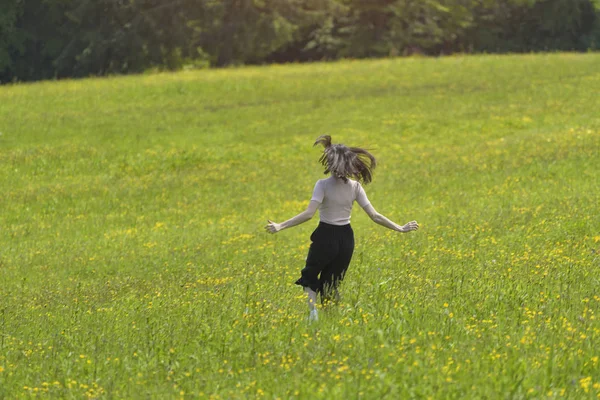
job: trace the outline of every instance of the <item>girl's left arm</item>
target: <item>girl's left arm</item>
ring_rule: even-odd
[[[375,210],[373,206],[369,203],[362,208],[369,216],[374,222],[385,227],[395,231],[404,233],[416,230],[419,228],[417,221],[412,221],[402,226],[397,224]]]
[[[265,227],[265,230],[270,233],[276,233],[284,229],[292,227],[303,223],[311,219],[314,215],[320,204],[320,203],[314,200],[311,200],[306,210],[290,219],[284,222],[280,223],[276,223],[268,219],[268,223]]]

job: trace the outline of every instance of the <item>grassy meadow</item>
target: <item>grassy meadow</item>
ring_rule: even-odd
[[[537,399],[600,398],[600,54],[556,54],[544,55],[417,58],[258,67],[0,86],[0,398],[39,398],[378,399]],[[356,238],[354,258],[341,290],[342,303],[321,311],[318,323],[309,324],[305,295],[295,284],[318,218],[271,236],[262,230],[268,218],[281,222],[304,210],[316,181],[324,177],[313,142],[320,134],[332,134],[333,141],[369,148],[379,161],[372,184],[364,187],[375,209],[398,223],[418,220],[420,230],[402,235],[373,224],[356,204],[352,220]]]

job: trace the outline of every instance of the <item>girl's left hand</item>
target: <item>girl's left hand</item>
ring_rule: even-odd
[[[416,221],[412,221],[408,223],[401,227],[401,232],[408,232],[413,231],[418,229],[419,227],[418,223]]]
[[[281,225],[270,220],[268,220],[268,224],[265,226],[265,230],[268,232],[273,234],[276,233],[281,230]]]

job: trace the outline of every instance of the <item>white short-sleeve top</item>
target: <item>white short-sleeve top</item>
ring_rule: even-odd
[[[359,182],[349,179],[345,182],[341,179],[333,177],[317,181],[315,185],[311,201],[315,201],[321,203],[319,207],[320,221],[333,225],[346,225],[350,223],[351,213],[354,200],[363,208],[370,203],[364,190]]]

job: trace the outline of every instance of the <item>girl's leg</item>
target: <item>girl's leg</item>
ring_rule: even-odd
[[[310,312],[309,316],[309,320],[314,321],[318,320],[318,312],[316,307],[317,301],[317,293],[310,288],[308,287],[303,288],[308,295],[308,304]]]
[[[309,319],[313,320],[317,320],[317,296],[319,292],[322,295],[323,286],[319,276],[337,255],[339,246],[336,242],[321,241],[315,240],[310,246],[306,262],[306,266],[301,270],[301,278],[295,282],[297,284],[303,286],[305,291],[308,295],[308,301],[310,313]]]
[[[354,247],[354,239],[352,230],[348,230],[347,232],[344,232],[344,237],[339,246],[339,252],[335,258],[321,273],[320,280],[322,286],[321,301],[324,305],[330,302],[336,303],[340,301],[340,297],[338,289],[339,285],[344,278],[352,258]]]

